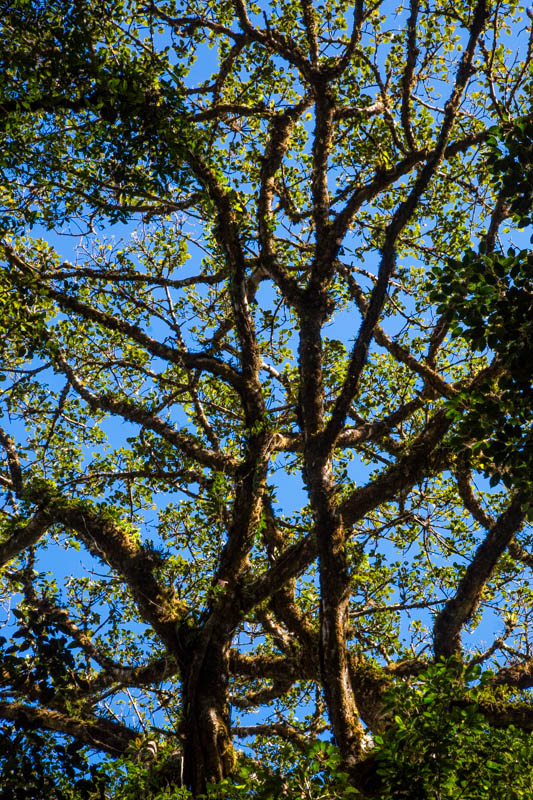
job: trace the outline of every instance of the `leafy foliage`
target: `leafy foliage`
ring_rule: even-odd
[[[531,118],[525,117],[515,120],[511,125],[503,125],[494,129],[494,134],[488,141],[490,148],[488,154],[488,163],[503,198],[509,202],[511,212],[514,218],[522,227],[532,223],[531,214],[533,207],[531,188],[531,183],[533,179],[533,123]]]
[[[455,402],[456,418],[463,417],[460,427],[464,438],[470,438],[484,462],[484,471],[494,487],[501,479],[507,486],[520,485],[530,494],[533,462],[533,433],[530,413],[533,399],[533,368],[530,355],[533,350],[533,322],[531,312],[533,301],[533,253],[527,249],[489,252],[481,245],[479,253],[469,249],[460,261],[456,260],[433,270],[432,279],[438,286],[430,295],[438,305],[437,310],[452,324],[454,334],[466,340],[475,351],[493,351],[503,369],[497,377],[487,380],[469,400],[470,412],[464,416]],[[521,226],[527,226],[533,205],[533,195],[530,189],[533,173],[532,168],[533,126],[530,120],[519,120],[502,139],[491,138],[488,160],[501,187],[500,199],[509,204],[509,210]]]
[[[482,674],[479,665],[465,667],[454,662],[436,664],[420,675],[414,685],[396,685],[389,693],[386,705],[395,722],[376,741],[377,771],[383,781],[382,799],[418,796],[426,800],[461,798],[476,800],[489,796],[496,798],[526,798],[529,794],[533,762],[533,743],[530,735],[511,726],[503,730],[491,726],[480,712],[478,702],[482,702],[493,675],[489,672]]]

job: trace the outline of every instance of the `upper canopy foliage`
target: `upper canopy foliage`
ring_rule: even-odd
[[[175,798],[225,780],[224,797],[412,796],[414,778],[420,798],[492,797],[526,797],[532,774],[531,545],[531,255],[523,228],[531,222],[532,33],[516,1],[473,0],[459,7],[443,0],[383,3],[289,0],[247,5],[242,0],[6,1],[0,13],[1,327],[1,577],[6,613],[0,672],[4,783],[11,797],[135,797],[167,786]],[[129,786],[121,786],[121,757],[128,759]],[[245,756],[233,747],[241,737],[254,744]]]

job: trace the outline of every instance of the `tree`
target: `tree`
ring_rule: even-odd
[[[471,797],[486,797],[487,742],[502,750],[495,768],[515,776],[515,798],[531,776],[531,543],[531,378],[530,343],[531,255],[522,248],[502,254],[531,213],[519,184],[530,163],[531,33],[517,3],[476,0],[458,8],[444,0],[399,7],[379,3],[294,0],[264,5],[196,0],[7,1],[2,10],[2,313],[2,579],[11,625],[2,641],[0,716],[5,720],[4,778],[13,796],[71,796],[57,776],[67,773],[79,796],[107,796],[99,775],[127,756],[146,793],[154,785],[205,791],[209,783],[227,782],[245,762],[280,796],[300,786],[296,764],[313,764],[318,788],[332,769],[341,794],[408,796],[414,757],[419,775],[445,775],[435,791],[420,783],[420,796],[456,797],[475,773]],[[253,736],[255,758],[236,752],[235,740]],[[432,740],[443,721],[443,760]],[[79,238],[68,254],[58,230]],[[261,708],[259,724],[235,718]],[[477,664],[491,667],[479,683]]]

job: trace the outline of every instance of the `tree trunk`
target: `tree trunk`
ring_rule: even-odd
[[[183,725],[184,745],[184,782],[195,795],[205,792],[207,782],[218,782],[232,774],[235,764],[235,755],[230,732],[229,696],[228,691],[229,661],[229,653],[227,644],[215,644],[209,643],[207,647],[192,653],[188,664],[187,679],[184,685],[184,721]]]

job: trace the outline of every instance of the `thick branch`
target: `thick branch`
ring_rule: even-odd
[[[46,708],[38,708],[17,702],[9,703],[0,701],[0,717],[14,722],[24,728],[42,728],[68,735],[95,749],[107,752],[115,756],[123,755],[129,744],[138,737],[138,733],[125,725],[113,721],[100,718],[81,719]]]
[[[301,749],[306,752],[309,745],[309,736],[307,732],[303,732],[291,725],[286,723],[270,723],[268,724],[262,724],[251,726],[239,726],[232,728],[232,734],[240,738],[244,738],[252,736],[277,736],[294,744]]]
[[[48,488],[38,486],[33,492],[32,500],[40,504],[50,518],[76,532],[81,540],[92,554],[108,563],[117,573],[123,577],[135,599],[141,615],[156,631],[172,653],[176,651],[176,625],[184,615],[183,605],[177,600],[172,591],[160,585],[154,574],[154,564],[152,552],[144,549],[127,526],[119,524],[109,513],[93,510],[80,500],[72,500],[59,496],[55,496]]]
[[[414,83],[414,70],[418,53],[416,34],[417,32],[417,20],[419,8],[419,0],[411,0],[411,13],[408,22],[408,29],[407,56],[402,81],[402,93],[401,116],[405,136],[411,151],[415,150],[416,144],[412,132],[410,112],[411,95]]]
[[[491,685],[503,685],[520,689],[528,689],[533,687],[533,659],[529,658],[522,663],[509,666],[500,669],[491,681]]]
[[[244,0],[233,0],[233,2],[238,20],[242,30],[250,39],[270,48],[296,67],[307,80],[311,80],[313,75],[311,67],[300,47],[291,39],[275,29],[269,26],[266,31],[253,26],[248,15]]]
[[[44,510],[38,510],[28,522],[24,525],[19,525],[13,528],[8,539],[0,543],[0,568],[14,558],[18,556],[27,548],[35,545],[54,521],[52,517]]]
[[[343,502],[340,509],[344,523],[348,527],[352,527],[367,514],[375,508],[410,490],[417,482],[445,468],[450,454],[447,448],[440,446],[443,438],[451,424],[444,410],[437,412],[426,428],[393,467],[384,471],[372,482],[356,489]],[[291,579],[302,573],[317,556],[317,543],[314,535],[310,532],[295,544],[287,548],[272,567],[254,581],[242,587],[240,601],[241,606],[245,612],[264,600],[281,588]]]
[[[272,205],[275,188],[275,175],[279,168],[289,145],[290,135],[295,121],[298,117],[310,104],[310,99],[305,98],[301,102],[281,115],[277,115],[270,123],[269,138],[261,164],[260,183],[260,189],[258,203],[258,234],[261,264],[266,271],[281,289],[286,299],[295,304],[301,295],[297,282],[287,274],[276,258],[272,228],[273,215],[272,210]]]
[[[437,617],[434,627],[434,645],[435,655],[447,657],[459,652],[461,647],[460,634],[462,628],[475,611],[480,602],[483,589],[493,572],[499,559],[520,527],[525,517],[521,497],[516,497],[493,525],[468,566],[458,586],[454,597],[449,600]]]

